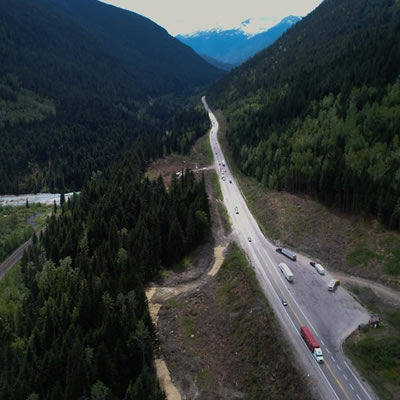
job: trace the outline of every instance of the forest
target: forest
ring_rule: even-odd
[[[170,151],[185,152],[208,118],[183,98],[222,76],[222,72],[208,64],[186,46],[169,35],[165,30],[146,18],[102,3],[96,0],[23,0],[19,1],[1,0],[0,5],[0,132],[0,193],[55,192],[78,191],[94,172],[105,169],[123,149],[131,146],[139,135],[145,134],[160,137],[168,130],[171,135],[163,141],[155,140],[157,157]],[[184,120],[187,129],[178,128],[178,122]]]
[[[285,34],[273,45],[213,85],[207,94],[212,105],[223,109],[228,121],[227,137],[241,171],[260,180],[267,188],[307,194],[328,204],[350,212],[376,215],[389,226],[396,229],[400,229],[400,155],[398,126],[400,122],[400,4],[394,0],[374,1],[358,0],[350,2],[342,0],[326,0],[313,12]]]
[[[24,296],[12,314],[0,315],[0,333],[2,345],[0,352],[0,365],[5,366],[0,377],[0,399],[76,399],[80,398],[103,399],[158,400],[165,399],[154,373],[153,355],[157,345],[157,336],[151,321],[144,292],[144,285],[159,274],[161,269],[170,268],[199,243],[209,228],[210,216],[208,200],[203,179],[195,179],[193,173],[186,170],[180,179],[174,175],[168,193],[161,177],[152,183],[141,172],[144,164],[153,156],[155,139],[147,136],[138,141],[108,168],[101,172],[94,173],[79,195],[75,195],[66,202],[61,196],[61,213],[53,214],[49,219],[47,228],[24,255],[21,264]]]

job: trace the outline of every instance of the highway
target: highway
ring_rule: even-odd
[[[215,168],[219,176],[224,202],[230,217],[234,234],[249,257],[260,284],[271,305],[296,358],[295,364],[304,372],[304,380],[325,400],[372,400],[377,398],[370,387],[364,382],[346,360],[342,351],[341,344],[346,337],[362,323],[367,323],[370,315],[340,286],[333,292],[328,292],[328,283],[334,277],[327,271],[323,277],[309,264],[310,259],[298,253],[296,262],[276,252],[276,246],[265,238],[248,208],[244,197],[227,164],[217,138],[218,122],[203,97],[202,101],[211,121],[210,140],[215,162]],[[308,326],[321,348],[325,361],[321,365],[317,363],[300,335],[300,328],[303,324]],[[278,267],[279,262],[287,263],[294,275],[292,284],[287,281]],[[287,306],[282,305],[282,300],[286,300]]]

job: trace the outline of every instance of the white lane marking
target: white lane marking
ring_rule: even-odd
[[[344,373],[343,376],[344,377],[347,382],[348,380],[348,379],[346,375]]]
[[[325,344],[321,338],[321,342],[324,347],[325,345]]]
[[[337,364],[337,369],[338,367],[339,371],[341,371],[341,367]]]
[[[280,298],[270,279],[268,278],[267,274],[262,266],[264,264],[260,260],[260,253],[253,248],[250,248],[250,252],[254,258],[258,263],[262,267],[257,269],[260,271],[265,283],[269,286],[272,290],[273,295],[279,300]],[[337,400],[340,400],[336,392],[333,388],[324,372],[318,363],[319,370],[323,377],[335,396]],[[300,338],[301,336],[292,319],[289,315],[287,311],[284,315],[286,315],[294,330]],[[303,340],[302,341],[307,350],[308,348]],[[307,353],[312,357],[308,350]]]
[[[354,391],[354,388],[351,383],[349,384],[352,390]]]
[[[331,357],[334,363],[335,362],[336,362],[335,358],[331,355]]]
[[[361,400],[360,396],[357,394],[356,395],[359,400]]]
[[[303,316],[315,333],[318,337],[320,336],[314,327],[304,313],[302,309],[299,305],[289,290],[289,294],[292,299]],[[271,266],[274,267],[275,264],[271,259],[269,255],[266,251],[264,246],[263,245],[261,249],[269,261]],[[255,224],[255,225],[259,231],[264,240],[266,240],[264,236],[260,230],[257,224]],[[281,275],[282,274],[277,274],[282,283],[284,283],[283,279]],[[246,212],[250,213],[251,217],[252,216],[249,210],[247,209]],[[276,267],[272,269],[277,273]],[[286,287],[286,285],[283,286]],[[246,207],[247,208],[247,204]]]
[[[368,393],[357,377],[353,372],[351,368],[349,366],[345,360],[344,363],[345,364],[347,368],[353,376],[354,378],[362,389],[366,395],[370,400],[372,400],[371,396]]]
[[[257,260],[260,267],[257,268],[263,277],[266,284],[271,288],[274,295],[279,299],[279,296],[263,268],[263,264],[255,254],[257,252],[254,252],[253,257]],[[332,391],[336,399],[340,400],[336,392],[333,388],[324,372],[319,364],[317,364],[320,374],[321,374]],[[294,330],[300,338],[300,334],[293,321],[289,316],[288,312],[282,315],[286,315],[288,320],[292,325]],[[259,231],[264,241],[266,241],[265,236],[261,232],[251,213],[250,212],[251,220],[255,222],[256,231]],[[214,117],[207,105],[207,109],[210,115],[214,118]],[[274,264],[271,260],[268,254],[267,255],[272,267]],[[295,301],[298,307],[302,313],[304,317],[308,320],[298,305],[296,301]],[[216,136],[218,129],[218,125],[216,128],[215,134]],[[246,203],[246,211],[249,212],[249,211]],[[203,102],[206,106],[205,96]],[[316,334],[317,333],[315,330],[310,323],[310,325],[314,330]],[[223,192],[224,201],[226,199]],[[262,248],[265,253],[264,247]],[[303,340],[304,346],[306,345]],[[308,351],[306,352],[311,355]],[[219,147],[220,152],[222,152]]]
[[[328,348],[326,348],[326,350],[328,353],[329,355],[330,353],[330,352]]]

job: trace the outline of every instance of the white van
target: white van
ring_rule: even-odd
[[[325,275],[325,271],[321,264],[317,264],[319,263],[315,264],[315,268],[317,272],[321,275]]]

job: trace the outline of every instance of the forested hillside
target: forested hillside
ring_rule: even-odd
[[[229,123],[227,137],[240,168],[247,174],[255,177],[269,188],[310,194],[316,198],[349,211],[373,213],[393,228],[400,228],[400,141],[398,129],[400,122],[400,3],[394,0],[325,0],[315,11],[298,23],[272,46],[215,84],[208,92],[212,106],[223,108]]]
[[[193,51],[172,37],[163,29],[144,17],[92,0],[22,0],[18,1],[0,0],[0,130],[0,193],[20,193],[32,191],[54,191],[79,190],[93,172],[104,168],[125,147],[131,145],[139,133],[162,134],[167,128],[169,119],[183,104],[175,104],[175,108],[153,99],[149,102],[149,97],[169,93],[189,92],[216,79],[222,72],[211,66]]]
[[[158,342],[149,314],[143,285],[156,276],[160,269],[170,267],[201,241],[209,226],[210,216],[208,201],[203,180],[195,181],[193,173],[187,172],[178,180],[174,177],[167,194],[162,178],[152,183],[140,172],[146,162],[154,155],[155,138],[145,137],[104,172],[94,174],[81,193],[62,205],[61,215],[51,217],[46,232],[29,250],[22,260],[22,301],[15,304],[11,297],[7,313],[0,314],[0,363],[3,367],[0,379],[0,399],[75,399],[84,398],[99,399],[160,400],[165,398],[159,387],[153,368],[153,345]]]

